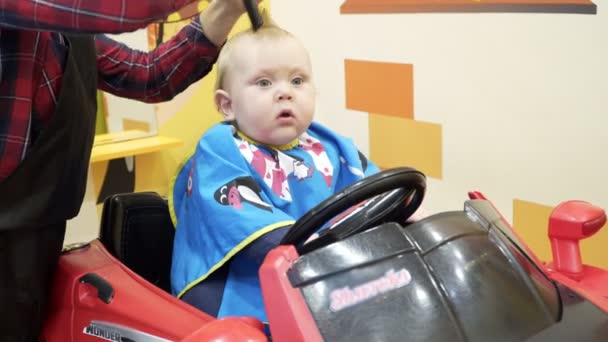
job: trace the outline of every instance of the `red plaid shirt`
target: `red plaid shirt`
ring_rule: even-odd
[[[164,17],[194,0],[113,0],[91,1],[55,0],[0,0],[0,182],[8,177],[25,157],[29,148],[54,112],[61,89],[61,81],[67,54],[67,47],[63,36],[55,31],[98,33],[132,31]],[[158,102],[168,100],[208,73],[216,59],[219,51],[203,34],[200,23],[197,18],[169,41],[148,53],[133,50],[103,35],[96,36],[97,63],[100,89],[120,96],[148,102]]]

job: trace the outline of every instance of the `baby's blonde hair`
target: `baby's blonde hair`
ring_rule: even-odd
[[[238,33],[228,40],[222,49],[218,57],[217,64],[217,74],[215,86],[215,90],[223,89],[225,76],[230,64],[235,48],[246,38],[252,38],[258,40],[278,40],[287,37],[294,37],[291,33],[279,27],[271,18],[267,10],[262,10],[261,14],[263,18],[263,25],[256,31],[249,29]]]

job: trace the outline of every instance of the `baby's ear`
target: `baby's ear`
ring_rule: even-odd
[[[214,97],[216,106],[218,110],[223,116],[226,121],[230,121],[234,120],[234,113],[232,108],[232,104],[230,96],[225,90],[217,89]]]

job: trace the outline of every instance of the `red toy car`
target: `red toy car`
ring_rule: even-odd
[[[438,213],[414,223],[404,221],[421,202],[425,188],[425,177],[415,169],[402,168],[385,171],[356,183],[313,209],[293,226],[279,247],[270,252],[260,270],[260,274],[272,340],[283,341],[597,341],[608,339],[608,271],[582,264],[577,241],[595,233],[606,221],[605,211],[581,201],[564,202],[555,208],[549,221],[549,236],[553,250],[553,263],[543,264],[519,238],[492,204],[479,193],[470,193],[463,210]],[[60,259],[53,290],[51,307],[42,338],[45,342],[99,341],[267,341],[261,322],[248,317],[216,319],[185,304],[168,293],[173,230],[166,201],[154,193],[133,193],[111,196],[104,204],[100,238],[89,243],[68,247]],[[370,200],[309,243],[303,243],[327,221],[366,199]]]

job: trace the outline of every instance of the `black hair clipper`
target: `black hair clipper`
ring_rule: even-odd
[[[248,15],[252,25],[253,31],[257,31],[263,24],[263,20],[258,8],[257,1],[258,0],[243,0]]]

